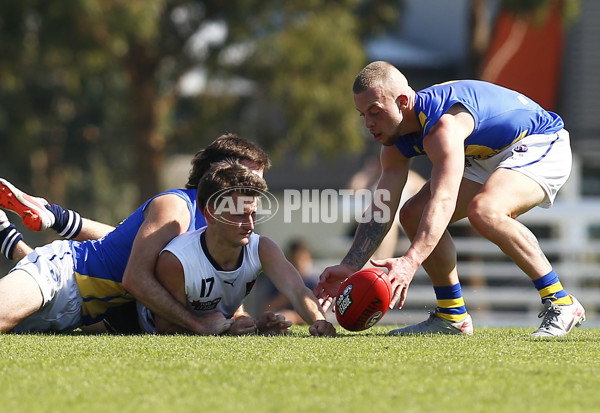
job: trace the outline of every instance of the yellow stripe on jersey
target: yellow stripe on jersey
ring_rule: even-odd
[[[418,114],[420,124],[421,124],[422,129],[424,129],[425,131],[428,121],[427,117],[424,112],[419,112],[419,116]]]
[[[487,159],[503,151],[528,135],[528,130],[525,130],[516,138],[510,143],[504,147],[499,149],[493,149],[487,146],[479,145],[472,144],[465,147],[465,154],[470,157],[479,160]]]
[[[128,297],[122,296],[120,297],[116,297],[108,301],[97,299],[92,299],[89,301],[84,301],[82,305],[82,313],[84,320],[88,318],[91,320],[95,320],[99,321],[105,314],[109,309],[120,306],[129,302],[133,301],[133,296]]]
[[[465,148],[465,152],[466,156],[471,157],[474,159],[479,160],[487,159],[495,155],[500,152],[504,149],[495,150],[487,146],[479,145],[467,145]]]
[[[423,153],[417,146],[413,146],[413,148],[417,153],[421,154]]]
[[[118,282],[85,275],[75,272],[75,277],[83,300],[82,309],[84,320],[89,319],[95,320],[99,318],[110,309],[119,306],[128,302],[134,301],[134,297],[123,288],[122,283]]]

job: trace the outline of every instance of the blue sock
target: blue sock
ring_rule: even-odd
[[[434,287],[438,306],[436,312],[439,317],[449,320],[453,322],[459,321],[467,315],[467,312],[462,294],[460,282],[451,286]]]
[[[49,204],[45,207],[55,215],[55,222],[52,228],[58,232],[58,234],[68,239],[73,239],[80,233],[82,226],[82,220],[80,214],[75,211],[62,208],[61,206],[54,204]]]
[[[539,293],[543,304],[544,303],[549,300],[558,305],[568,305],[573,303],[570,297],[564,289],[557,275],[553,269],[552,271],[540,278],[532,281]]]

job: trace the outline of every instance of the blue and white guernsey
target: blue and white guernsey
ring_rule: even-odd
[[[263,271],[258,251],[260,236],[255,233],[250,234],[249,243],[242,248],[242,258],[239,267],[230,271],[225,271],[215,267],[205,246],[202,245],[202,235],[206,228],[181,234],[170,242],[163,251],[168,251],[177,257],[183,268],[186,299],[186,307],[192,312],[199,316],[219,311],[227,318],[231,318],[252,289],[259,275]],[[142,327],[148,332],[155,332],[154,316],[151,311],[138,302],[138,311]]]

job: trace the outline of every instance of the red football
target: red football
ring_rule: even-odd
[[[375,268],[367,268],[354,273],[341,284],[335,304],[336,317],[339,324],[348,331],[359,331],[367,329],[376,324],[385,314],[389,307],[392,295],[392,288],[386,273],[379,269]]]

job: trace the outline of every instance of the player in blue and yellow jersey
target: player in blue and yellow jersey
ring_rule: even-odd
[[[38,230],[51,227],[62,235],[77,239],[106,235],[97,240],[75,241],[58,241],[34,251],[22,241],[22,236],[2,213],[0,225],[0,251],[10,259],[21,260],[13,270],[0,281],[0,296],[13,297],[0,304],[1,331],[8,331],[18,325],[17,332],[30,329],[24,319],[28,318],[41,330],[63,330],[109,317],[113,309],[121,310],[136,298],[164,318],[191,331],[206,333],[206,324],[175,300],[154,277],[154,267],[159,253],[170,240],[181,233],[199,228],[206,223],[196,206],[196,185],[211,163],[232,157],[238,159],[261,175],[271,165],[268,156],[254,144],[235,135],[229,134],[220,137],[194,157],[186,189],[167,191],[149,200],[111,232],[107,233],[112,227],[79,217],[77,213],[23,193],[6,181],[0,180],[0,206],[18,213],[30,228]],[[55,302],[70,302],[73,308],[56,306],[56,315],[51,308]],[[228,322],[223,321],[214,330],[226,329]],[[41,307],[46,309],[46,317],[40,322]],[[22,276],[25,271],[33,277]]]
[[[205,226],[205,219],[196,207],[196,189],[166,191],[147,201],[112,231],[98,240],[77,241],[71,240],[57,241],[30,251],[20,240],[20,247],[27,255],[21,259],[9,274],[10,277],[26,278],[29,285],[34,279],[41,294],[42,302],[41,307],[48,307],[44,312],[35,312],[17,324],[14,329],[16,332],[27,331],[67,331],[82,325],[91,325],[106,318],[114,310],[136,300],[123,286],[123,277],[136,235],[144,220],[144,212],[152,200],[158,197],[178,196],[186,203],[190,224],[187,230],[194,230]],[[20,294],[22,301],[17,312],[9,312],[16,322],[21,316],[21,311],[27,313],[32,309],[40,308],[39,300],[30,300],[29,294]],[[61,299],[61,290],[63,285],[71,285],[68,295]],[[5,293],[4,284],[0,282],[0,297]],[[31,302],[31,307],[28,311],[24,301]],[[6,222],[5,215],[2,211],[0,221]],[[23,276],[23,271],[31,275],[32,279]],[[72,285],[69,280],[71,273],[74,278]],[[70,302],[65,310],[65,301]],[[50,310],[56,306],[56,311]]]
[[[479,233],[494,243],[527,274],[538,291],[544,306],[542,323],[532,336],[563,336],[585,319],[584,309],[577,299],[565,291],[551,265],[541,250],[535,236],[515,218],[536,206],[550,208],[558,191],[568,178],[572,163],[569,136],[560,117],[545,110],[523,94],[487,82],[466,80],[445,83],[414,92],[401,72],[388,62],[373,62],[365,67],[356,78],[353,87],[355,105],[374,139],[382,143],[381,158],[382,171],[377,189],[390,192],[390,200],[382,207],[375,203],[370,208],[394,216],[406,181],[411,157],[426,155],[432,162],[431,179],[400,210],[400,221],[412,244],[403,256],[371,262],[388,269],[394,292],[391,306],[401,308],[416,270],[422,265],[431,278],[437,300],[437,308],[425,322],[389,332],[393,334],[473,334],[473,324],[465,305],[458,276],[455,246],[447,230],[449,224],[466,217]],[[373,221],[359,224],[351,248],[340,265],[327,268],[321,275],[316,291],[327,308],[344,278],[365,265],[387,232],[392,221],[381,223]]]

